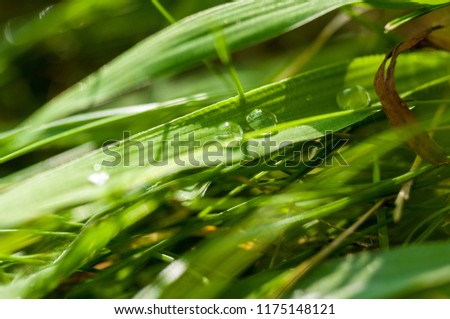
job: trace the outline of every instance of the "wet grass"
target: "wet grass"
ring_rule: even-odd
[[[69,1],[4,17],[6,37],[0,44],[2,115],[0,122],[0,296],[27,298],[268,298],[291,297],[390,298],[449,298],[449,194],[450,168],[422,162],[389,125],[373,87],[373,78],[387,51],[428,20],[416,13],[405,15],[405,10],[433,11],[436,1],[399,1],[394,9],[389,1],[370,1],[370,7],[349,0],[232,2],[152,1],[166,8],[155,9],[151,1],[101,1],[94,7]],[[449,150],[449,54],[443,50],[419,50],[399,56],[395,82],[400,95],[439,145]],[[384,34],[383,26],[390,21],[404,29]]]

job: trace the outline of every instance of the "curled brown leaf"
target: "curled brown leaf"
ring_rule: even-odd
[[[450,163],[444,151],[422,128],[413,114],[399,95],[396,89],[394,79],[395,68],[398,56],[403,52],[424,44],[429,34],[438,28],[432,28],[413,37],[406,41],[399,44],[395,48],[388,52],[385,58],[377,71],[374,82],[374,87],[377,94],[382,105],[383,109],[391,124],[398,132],[398,133],[419,156],[424,160],[435,165],[444,165]],[[391,61],[386,70],[386,66],[389,60]]]

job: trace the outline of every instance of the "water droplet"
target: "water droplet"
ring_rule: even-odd
[[[211,183],[207,182],[208,183],[201,184],[197,184],[175,191],[173,195],[173,198],[178,201],[182,203],[185,202],[189,202],[195,200],[196,198],[203,197],[205,194]]]
[[[369,106],[371,101],[369,93],[361,86],[357,85],[353,86],[344,89],[337,94],[336,100],[338,105],[341,109],[348,110],[353,110],[362,109]]]
[[[306,97],[306,101],[310,102],[310,100],[311,102],[313,98],[311,94],[308,94]]]
[[[39,19],[43,19],[48,12],[53,8],[53,5],[49,6],[45,9],[40,12],[39,15]]]
[[[267,112],[259,109],[255,109],[247,115],[246,120],[251,128],[255,130],[260,130],[265,128],[274,127],[275,127],[278,121],[276,115],[271,112]],[[265,133],[268,134],[272,134],[276,132],[268,132],[270,133]]]
[[[94,164],[93,168],[94,172],[93,173],[89,175],[88,180],[91,183],[97,186],[102,186],[106,184],[110,177],[109,174],[103,171],[102,170],[102,166],[99,164]]]
[[[230,121],[226,121],[221,124],[217,127],[218,132],[216,136],[217,139],[222,140],[227,140],[228,142],[226,146],[229,147],[234,147],[239,146],[239,143],[242,139],[243,135],[243,131],[240,125]]]

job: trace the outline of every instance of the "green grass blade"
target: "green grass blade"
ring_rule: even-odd
[[[450,243],[427,244],[418,246],[412,246],[394,249],[388,252],[376,253],[364,253],[328,262],[319,267],[297,285],[293,291],[284,297],[303,298],[404,298],[413,293],[417,293],[424,290],[442,286],[450,283],[450,266],[448,259],[450,252]]]
[[[123,210],[110,215],[106,218],[103,217],[95,218],[85,226],[73,243],[50,265],[37,272],[31,276],[19,279],[10,285],[0,287],[0,298],[33,298],[42,297],[57,286],[63,278],[67,277],[80,267],[87,261],[86,257],[96,255],[108,244],[111,239],[115,237],[122,231],[151,213],[157,208],[158,204],[156,201],[148,201],[144,203],[139,202],[132,205]]]
[[[444,3],[442,4],[427,8],[424,8],[420,10],[416,11],[395,19],[386,24],[385,29],[386,32],[389,32],[405,24],[406,23],[429,13],[450,5],[450,3]]]

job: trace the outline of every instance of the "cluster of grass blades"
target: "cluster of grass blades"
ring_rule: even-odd
[[[71,35],[101,28],[99,15],[131,23],[145,7],[158,22],[150,28],[154,33],[49,101],[18,125],[0,132],[0,293],[3,298],[289,298],[320,297],[333,298],[450,297],[449,195],[450,167],[422,163],[389,125],[372,84],[385,52],[402,40],[402,33],[384,34],[383,25],[371,18],[382,13],[392,18],[388,30],[407,28],[431,12],[446,10],[447,1],[325,0],[206,1],[202,6],[193,1],[183,1],[185,7],[168,4],[166,9],[157,1],[104,1],[94,6],[68,0],[57,4],[20,23],[6,22],[5,39],[0,45],[0,91],[18,84],[19,68],[15,63],[45,40],[49,42],[60,33]],[[422,124],[442,147],[449,149],[450,54],[442,50],[419,50],[400,55],[396,68],[395,87]],[[302,46],[302,72],[297,62],[295,38],[308,38],[308,32],[319,34],[312,44]],[[289,41],[290,52],[280,52],[272,47]],[[124,30],[117,33],[117,40],[130,36]],[[373,42],[373,46],[366,51],[357,46]],[[276,81],[280,74],[289,76]]]

